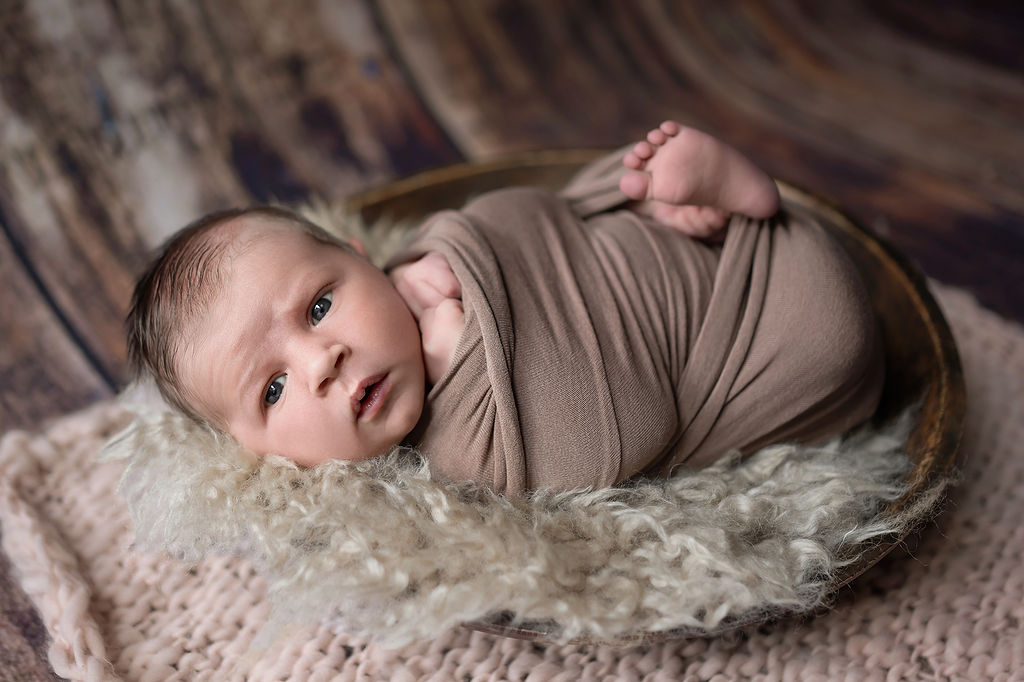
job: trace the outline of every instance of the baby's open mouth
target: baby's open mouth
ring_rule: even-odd
[[[388,374],[382,374],[364,379],[353,396],[353,407],[357,419],[369,419],[378,411],[386,396],[389,386],[386,380]]]

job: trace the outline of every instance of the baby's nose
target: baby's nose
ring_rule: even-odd
[[[321,348],[315,353],[309,376],[310,390],[316,393],[323,392],[338,375],[345,356],[344,349],[336,346]]]

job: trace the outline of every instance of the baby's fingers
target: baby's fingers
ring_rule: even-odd
[[[393,268],[389,275],[396,288],[416,318],[420,318],[424,311],[440,304],[447,298],[461,298],[461,286],[448,264],[447,260],[440,253],[430,252],[418,260]]]
[[[392,269],[388,276],[396,290],[415,318],[419,321],[429,302],[424,300],[420,286],[410,275],[410,265],[403,265]]]
[[[442,298],[461,298],[461,284],[453,272],[446,258],[438,252],[430,252],[419,261],[423,269],[418,274],[424,282],[440,294]]]

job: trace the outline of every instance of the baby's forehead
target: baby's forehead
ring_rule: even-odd
[[[239,268],[240,262],[245,262],[245,255],[254,251],[270,235],[296,235],[294,239],[301,239],[301,230],[287,225],[278,220],[264,218],[260,216],[238,216],[225,221],[204,235],[204,242],[195,246],[192,266],[195,276],[191,278],[187,296],[189,304],[183,308],[184,315],[178,318],[179,327],[189,327],[193,335],[197,334],[200,322],[209,315],[211,308],[222,302],[232,289],[231,285],[244,269]]]
[[[212,237],[221,241],[225,246],[243,249],[257,243],[262,239],[269,236],[274,236],[284,239],[302,240],[308,237],[299,225],[280,218],[256,214],[238,216],[228,220],[218,227]]]
[[[239,261],[246,261],[246,256],[262,252],[266,248],[274,249],[287,244],[303,245],[316,241],[298,225],[277,218],[258,216],[240,216],[225,222],[210,238],[215,241],[214,248],[220,250],[222,255],[220,265],[225,275],[230,276],[236,268]]]

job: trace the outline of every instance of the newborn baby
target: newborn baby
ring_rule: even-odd
[[[611,485],[638,475],[664,475],[680,464],[702,466],[735,447],[747,452],[774,441],[819,439],[849,428],[874,412],[881,386],[882,364],[877,332],[862,284],[842,250],[807,217],[775,215],[780,201],[772,180],[735,150],[704,134],[667,121],[625,155],[587,167],[561,194],[519,187],[483,195],[458,212],[443,212],[428,220],[382,272],[368,263],[359,244],[341,244],[316,226],[281,209],[264,208],[224,212],[202,218],[175,236],[138,282],[129,319],[129,353],[136,371],[152,373],[165,397],[192,417],[228,433],[257,454],[277,453],[306,466],[331,458],[361,461],[401,443],[416,446],[442,480],[473,480],[510,495],[537,489]]]

